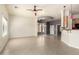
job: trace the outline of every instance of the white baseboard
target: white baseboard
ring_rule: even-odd
[[[23,36],[21,37],[11,37],[8,39],[12,39],[21,38],[27,38],[34,37],[38,37],[36,36]]]

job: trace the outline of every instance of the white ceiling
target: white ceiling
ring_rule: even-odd
[[[64,5],[63,4],[35,4],[37,5],[37,9],[43,9],[43,11],[40,11],[37,13],[39,18],[39,16],[51,16],[55,18],[53,19],[60,19],[60,12],[62,9]],[[11,15],[16,15],[28,17],[33,17],[34,15],[34,13],[30,11],[26,10],[29,9],[33,9],[33,6],[35,5],[31,4],[15,4],[17,5],[12,4],[10,5],[6,5],[9,13]],[[76,5],[72,5],[72,9],[74,14],[77,13],[79,13],[79,5],[77,3]],[[67,9],[71,9],[71,5],[65,5],[67,8]],[[19,8],[14,8],[14,6],[17,6]]]

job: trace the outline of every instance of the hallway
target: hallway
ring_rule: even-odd
[[[77,54],[75,55],[79,54],[79,49],[76,49],[68,46],[62,42],[61,41],[59,36],[58,38],[54,36],[50,36],[42,35],[44,36],[33,37],[19,38],[10,39],[10,40],[4,50],[2,54],[4,55],[8,54],[9,55],[18,55],[16,54],[21,55],[25,55],[23,54],[28,55],[70,55],[75,54],[73,55]]]

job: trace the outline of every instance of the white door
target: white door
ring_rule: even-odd
[[[54,25],[50,25],[50,34],[54,35]]]

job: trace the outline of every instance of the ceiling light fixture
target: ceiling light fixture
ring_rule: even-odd
[[[37,16],[37,12],[40,11],[42,11],[42,9],[37,9],[37,6],[35,4],[33,9],[28,9],[26,10],[34,12],[34,15]]]

